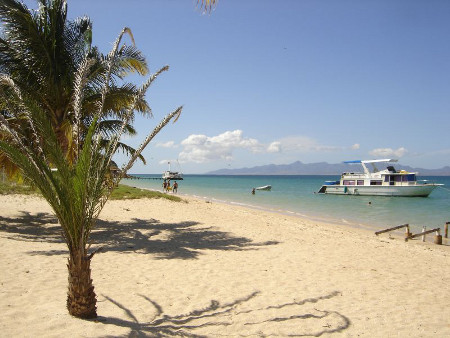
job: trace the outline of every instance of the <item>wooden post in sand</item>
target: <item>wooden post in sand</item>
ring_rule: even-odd
[[[444,237],[447,238],[448,238],[448,226],[450,223],[450,222],[446,222],[445,225]]]
[[[440,229],[439,227],[437,231],[436,231],[434,243],[440,245],[442,245],[442,235],[440,233]]]
[[[425,235],[426,234],[422,235],[422,242],[425,242]],[[423,234],[426,230],[426,226],[423,226],[422,231]]]
[[[434,243],[437,244],[441,245],[442,243],[442,237],[440,234],[440,228],[437,228],[433,229],[425,231],[425,229],[423,229],[422,233],[415,234],[410,236],[407,238],[405,238],[405,241],[407,241],[410,239],[411,239],[422,236],[424,237],[427,234],[434,232],[436,232]]]
[[[410,224],[406,224],[405,231],[405,238],[408,238],[413,234],[410,232],[409,225]]]

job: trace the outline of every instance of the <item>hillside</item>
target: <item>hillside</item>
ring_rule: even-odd
[[[300,160],[293,163],[284,165],[278,165],[272,164],[248,168],[232,169],[221,169],[205,173],[211,175],[337,175],[343,172],[362,171],[361,165],[355,164],[346,164],[342,163],[334,164],[330,164],[326,162],[310,163],[302,163]],[[395,167],[401,169],[413,172],[419,172],[420,175],[425,176],[450,176],[450,165],[439,169],[433,169],[415,168],[399,164],[396,164]],[[377,168],[382,169],[381,163]]]

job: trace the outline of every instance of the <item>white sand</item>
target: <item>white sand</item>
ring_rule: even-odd
[[[281,336],[450,337],[450,251],[447,240],[440,246],[415,240],[406,243],[401,239],[337,225],[320,224],[305,219],[188,198],[189,203],[178,203],[162,200],[110,201],[104,209],[98,228],[92,236],[94,249],[103,245],[105,251],[94,256],[92,265],[99,317],[97,321],[86,321],[71,317],[65,309],[67,281],[67,250],[59,235],[59,228],[49,206],[42,199],[17,195],[0,197],[0,337],[33,337],[202,336]]]

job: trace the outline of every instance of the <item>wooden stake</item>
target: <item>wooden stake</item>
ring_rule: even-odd
[[[446,222],[445,224],[445,228],[444,237],[447,238],[448,238],[448,226],[450,223],[450,222]]]
[[[405,229],[405,238],[409,238],[412,234],[410,231],[409,226],[410,225],[406,224]]]
[[[422,235],[422,242],[425,242],[425,235],[426,234]],[[426,226],[423,226],[422,231],[423,234],[426,230]]]

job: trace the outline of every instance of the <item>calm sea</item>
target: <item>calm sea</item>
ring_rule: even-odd
[[[371,196],[337,196],[316,194],[324,181],[338,179],[338,175],[332,176],[246,176],[194,175],[184,175],[184,180],[179,182],[179,195],[184,194],[202,198],[258,208],[316,219],[342,223],[354,226],[383,228],[408,223],[416,231],[420,231],[425,224],[429,230],[433,227],[441,227],[450,220],[450,176],[420,177],[418,179],[426,179],[432,182],[446,184],[442,187],[436,188],[429,197],[393,197]],[[162,190],[162,180],[148,178],[159,178],[161,175],[134,175],[142,179],[125,179],[122,183],[137,187]],[[272,191],[256,191],[255,195],[251,194],[252,187],[271,185]]]

